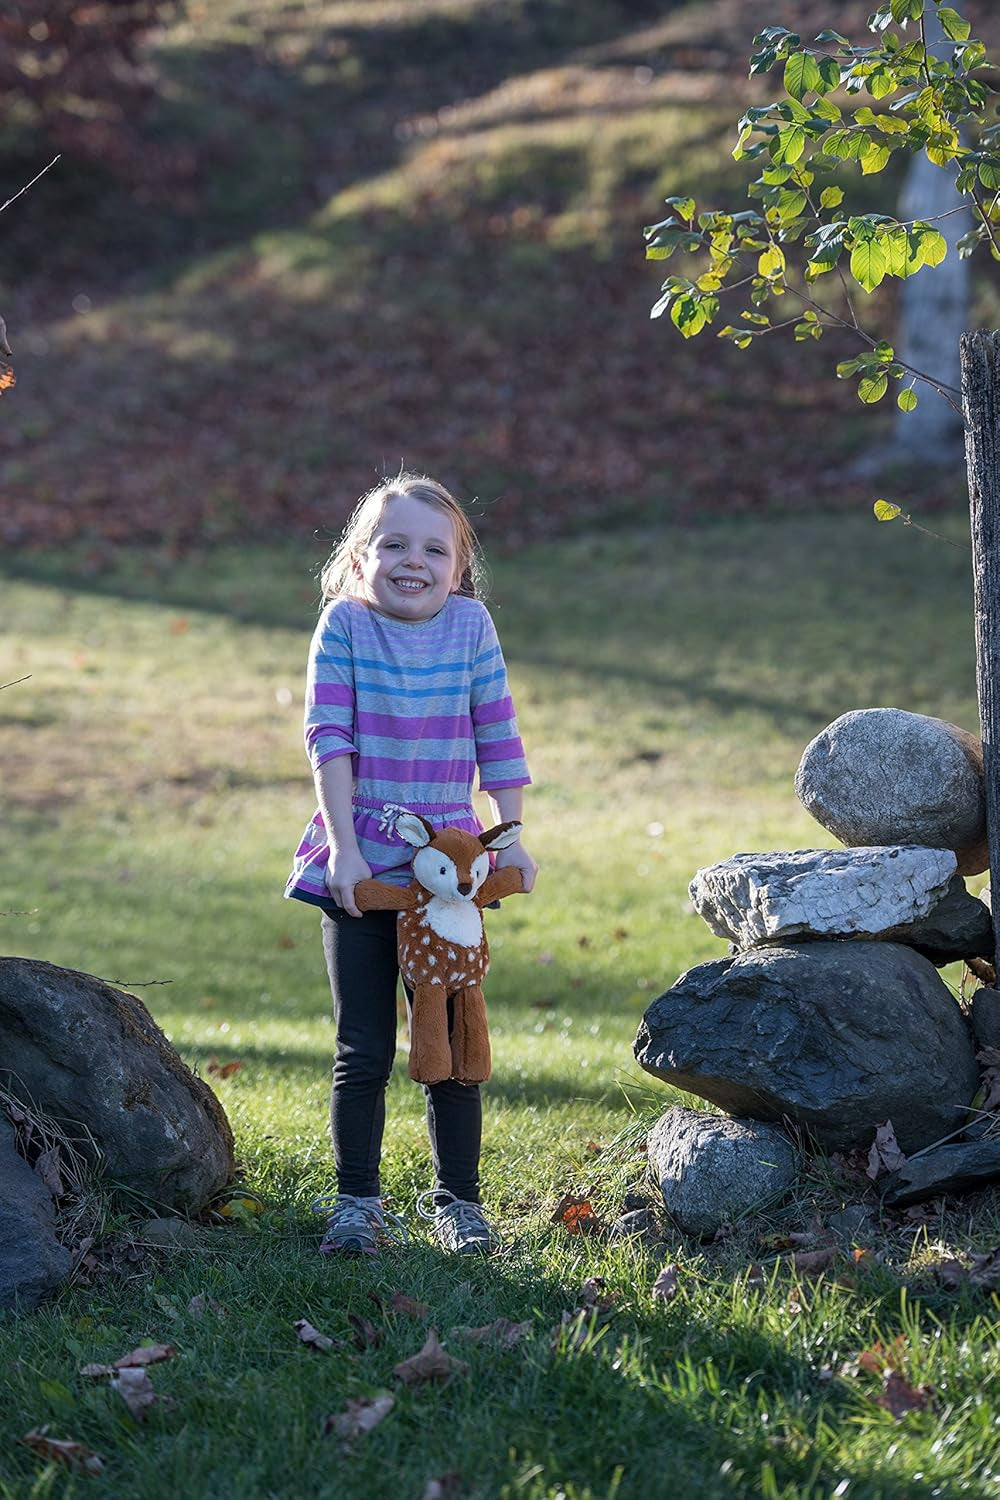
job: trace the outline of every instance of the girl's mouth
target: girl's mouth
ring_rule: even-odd
[[[426,582],[422,580],[410,577],[397,577],[390,580],[394,585],[406,592],[415,593],[421,591],[428,586]]]

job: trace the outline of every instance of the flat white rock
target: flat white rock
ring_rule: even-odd
[[[688,889],[693,905],[714,933],[745,949],[765,944],[835,937],[873,937],[925,918],[945,896],[958,866],[956,856],[951,850],[902,845],[843,849],[740,854],[697,872]]]

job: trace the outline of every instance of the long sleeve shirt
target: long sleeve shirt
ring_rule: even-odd
[[[490,616],[481,601],[453,594],[435,617],[412,623],[384,616],[353,596],[336,599],[322,613],[310,647],[305,712],[305,745],[313,770],[335,756],[351,755],[353,775],[353,820],[361,854],[375,875],[401,885],[409,882],[412,848],[394,833],[395,815],[402,809],[419,812],[435,827],[451,825],[477,832],[483,828],[470,803],[476,768],[482,792],[530,784],[500,645]],[[324,878],[330,850],[320,810],[315,811],[296,852],[285,895],[323,906],[331,905]]]

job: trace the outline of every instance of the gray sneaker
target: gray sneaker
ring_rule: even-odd
[[[312,1205],[313,1212],[324,1214],[327,1218],[326,1230],[319,1248],[322,1253],[333,1253],[374,1256],[378,1254],[380,1242],[391,1238],[404,1245],[409,1241],[407,1231],[399,1217],[385,1210],[379,1197],[364,1197],[341,1193],[333,1193],[318,1198]]]
[[[459,1199],[442,1189],[436,1188],[423,1192],[417,1200],[417,1211],[420,1216],[431,1221],[434,1235],[444,1248],[460,1254],[489,1254],[500,1249],[500,1237],[486,1218],[481,1206],[473,1202]]]

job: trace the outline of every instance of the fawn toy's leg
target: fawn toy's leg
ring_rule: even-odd
[[[436,1084],[451,1076],[452,1063],[448,1034],[447,1001],[445,989],[440,983],[418,983],[414,991],[410,1029],[409,1076],[420,1083]]]
[[[464,1083],[473,1084],[488,1081],[491,1071],[491,1054],[484,996],[481,987],[472,984],[457,992],[454,998],[454,1017],[451,1047],[451,1060],[452,1076]]]

